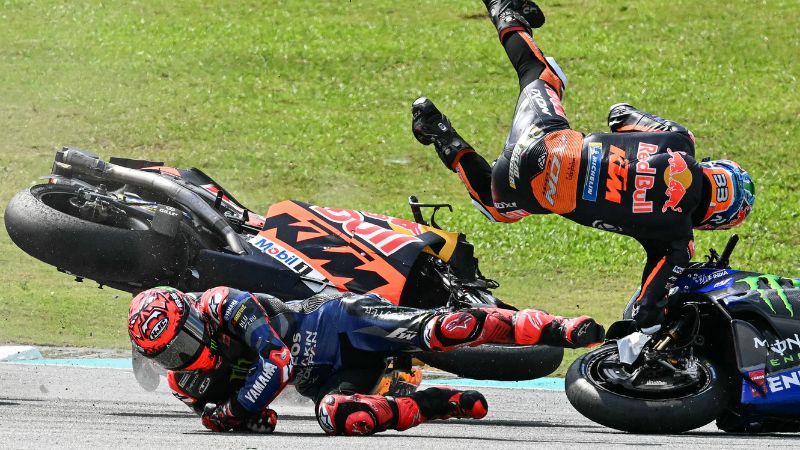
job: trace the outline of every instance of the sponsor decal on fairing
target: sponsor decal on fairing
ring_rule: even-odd
[[[350,236],[359,238],[385,256],[389,256],[412,243],[422,242],[419,238],[401,233],[364,221],[365,214],[370,217],[369,213],[362,213],[358,211],[345,209],[314,206],[309,208],[331,222],[340,224],[343,231]]]
[[[305,277],[324,282],[326,278],[294,253],[285,249],[280,245],[261,235],[257,235],[249,240],[250,243],[264,253],[277,260],[293,271]]]

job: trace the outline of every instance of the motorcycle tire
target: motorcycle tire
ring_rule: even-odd
[[[548,375],[554,372],[562,362],[564,353],[563,348],[544,345],[526,346],[495,344],[485,344],[478,347],[466,347],[447,352],[429,352],[414,354],[418,359],[435,368],[466,378],[485,380],[518,381],[540,378]]]
[[[147,229],[131,229],[123,225],[113,226],[93,222],[81,218],[77,209],[68,201],[77,194],[77,188],[71,186],[54,184],[50,185],[36,185],[15,195],[5,209],[5,225],[8,233],[14,243],[31,256],[76,276],[113,283],[138,285],[149,280],[165,279],[180,269],[184,251],[170,238]]]
[[[571,365],[566,375],[566,393],[569,401],[578,412],[596,423],[622,431],[645,434],[675,434],[701,427],[713,421],[727,409],[731,398],[726,377],[709,361],[701,356],[696,356],[698,369],[702,375],[701,383],[661,394],[656,398],[637,397],[637,392],[607,381],[598,369],[600,363],[614,357],[617,352],[616,343],[610,343],[583,355]]]

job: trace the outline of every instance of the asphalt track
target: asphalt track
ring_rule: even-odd
[[[563,393],[556,390],[481,388],[491,406],[488,417],[480,421],[454,420],[428,423],[402,433],[392,431],[369,437],[328,437],[323,435],[315,420],[311,403],[291,392],[281,396],[273,405],[279,416],[277,431],[270,435],[216,434],[205,431],[197,417],[170,395],[163,382],[155,392],[145,392],[136,384],[131,369],[93,368],[53,365],[0,363],[0,449],[83,448],[111,449],[136,448],[285,448],[463,448],[618,448],[623,446],[671,448],[772,448],[800,446],[800,435],[780,434],[757,436],[738,436],[721,433],[712,425],[682,435],[664,436],[635,435],[618,432],[595,424],[572,410]]]

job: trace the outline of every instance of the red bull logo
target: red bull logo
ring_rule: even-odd
[[[666,151],[670,156],[668,161],[669,165],[669,170],[665,173],[664,177],[667,188],[665,192],[667,199],[663,205],[662,212],[666,212],[668,208],[678,212],[682,212],[682,208],[678,206],[685,195],[686,191],[691,185],[693,180],[692,175],[684,158],[682,152],[673,152],[670,148]]]

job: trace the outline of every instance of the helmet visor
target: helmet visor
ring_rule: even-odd
[[[162,351],[151,357],[155,361],[163,367],[169,370],[179,370],[192,364],[209,344],[209,340],[206,333],[205,324],[201,317],[199,312],[192,307],[187,307],[188,313],[185,320],[172,340]]]

